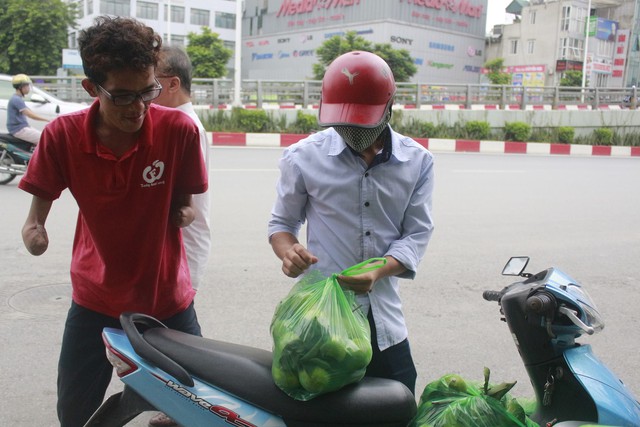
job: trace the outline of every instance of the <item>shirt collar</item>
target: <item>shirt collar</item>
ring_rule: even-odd
[[[98,118],[100,102],[97,98],[91,105],[88,112],[85,116],[83,125],[85,138],[81,138],[80,145],[82,150],[87,153],[97,153],[97,146],[100,142],[96,133],[96,126],[95,124]],[[154,104],[151,104],[146,114],[136,146],[147,145],[152,145],[153,141],[153,129],[151,116],[152,111],[156,108]]]

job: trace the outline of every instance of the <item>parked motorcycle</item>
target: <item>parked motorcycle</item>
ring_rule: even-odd
[[[31,158],[35,145],[23,140],[17,138],[9,134],[0,134],[0,185],[7,184],[15,179],[16,177],[25,173],[28,163]]]
[[[293,400],[275,386],[271,376],[272,353],[265,350],[198,337],[168,329],[159,321],[143,314],[125,313],[120,318],[123,330],[107,328],[102,332],[108,357],[125,386],[123,391],[108,398],[84,426],[120,427],[144,411],[157,410],[164,412],[184,427],[233,425],[247,427],[406,426],[416,414],[415,398],[404,385],[396,381],[366,377],[358,383],[305,402]],[[585,333],[592,334],[601,331],[604,325],[594,303],[580,284],[558,269],[550,268],[534,275],[524,272],[529,257],[515,257],[508,262],[502,274],[526,278],[499,291],[484,291],[483,298],[500,303],[502,316],[509,327],[531,380],[539,407],[531,418],[542,426],[573,427],[596,423],[619,426],[640,427],[640,403],[613,373],[594,354],[590,346],[576,344],[575,339]]]
[[[535,394],[538,409],[530,418],[542,426],[570,427],[596,423],[611,426],[640,427],[640,404],[631,392],[611,370],[595,356],[590,345],[577,344],[575,339],[586,333],[590,335],[602,331],[604,323],[594,303],[582,285],[559,269],[549,268],[534,275],[524,272],[529,257],[513,257],[505,267],[502,274],[520,276],[526,279],[512,284],[499,291],[485,291],[483,297],[489,301],[496,301],[502,306],[500,310],[511,332],[531,381]]]

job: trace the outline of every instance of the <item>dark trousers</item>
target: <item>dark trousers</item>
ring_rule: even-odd
[[[105,348],[101,335],[103,328],[108,327],[121,329],[119,320],[87,309],[72,302],[65,325],[58,368],[58,396],[57,411],[61,427],[82,427],[101,404],[103,400],[112,376],[112,367],[105,356]],[[194,307],[193,302],[186,310],[168,319],[161,320],[169,328],[200,336],[201,332]]]
[[[371,330],[371,339],[373,354],[371,363],[367,367],[365,376],[393,379],[402,382],[415,396],[415,388],[417,373],[412,357],[408,338],[401,342],[382,351],[379,350],[375,325],[371,311],[369,310],[368,318]]]

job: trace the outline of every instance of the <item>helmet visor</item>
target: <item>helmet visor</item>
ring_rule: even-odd
[[[392,101],[391,99],[388,103],[380,105],[347,103],[331,103],[321,102],[319,110],[319,116],[318,121],[320,125],[325,127],[343,125],[351,125],[370,128],[378,127],[386,118],[386,114]]]

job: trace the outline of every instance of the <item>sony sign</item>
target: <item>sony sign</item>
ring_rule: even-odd
[[[413,39],[406,38],[398,36],[391,36],[390,39],[391,43],[393,43],[405,45],[412,45],[413,41]]]

